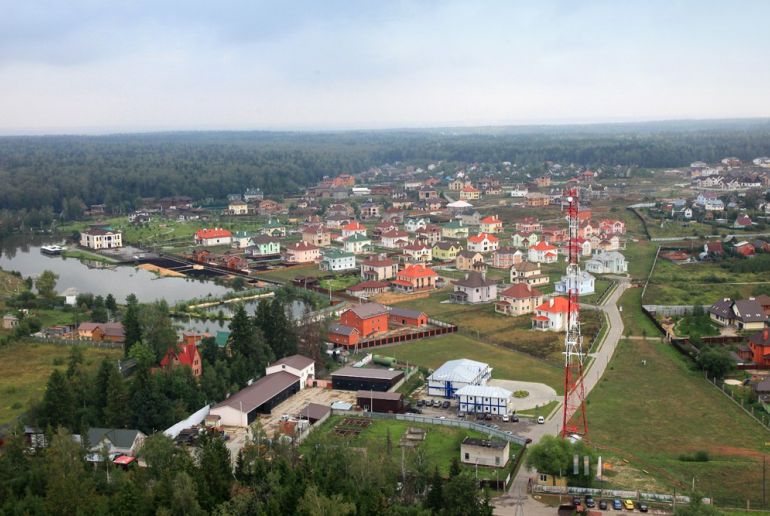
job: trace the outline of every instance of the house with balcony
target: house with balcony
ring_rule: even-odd
[[[436,288],[435,285],[438,278],[438,274],[430,268],[423,264],[412,264],[397,273],[396,279],[391,282],[395,291],[409,293],[432,290]]]
[[[330,248],[323,251],[323,256],[319,264],[320,270],[327,271],[342,271],[355,270],[357,267],[356,261],[354,253],[350,253],[331,248]]]
[[[409,235],[407,232],[399,230],[395,230],[393,231],[389,231],[382,233],[380,245],[385,248],[392,249],[400,249],[409,244]]]
[[[539,236],[536,232],[516,231],[512,236],[512,243],[513,247],[527,249],[537,244],[539,240]]]
[[[541,241],[528,249],[528,261],[535,263],[555,263],[558,259],[558,251],[556,247],[544,241]]]
[[[544,299],[544,294],[537,289],[525,283],[516,283],[501,291],[495,304],[495,312],[505,315],[512,316],[516,316],[534,313],[535,309],[543,303]]]
[[[566,331],[568,322],[569,302],[566,297],[552,297],[540,305],[535,308],[535,315],[532,319],[532,328],[541,331],[552,331],[559,332]],[[573,312],[576,310],[572,307]]]
[[[359,254],[365,253],[369,251],[372,245],[371,239],[367,236],[357,233],[348,237],[343,240],[343,248],[346,253]]]
[[[755,297],[751,297],[747,299],[733,300],[730,298],[724,298],[716,302],[707,310],[710,316],[710,319],[721,326],[726,326],[733,327],[742,331],[758,331],[764,329],[768,319],[763,307]]]
[[[480,231],[483,233],[495,234],[503,231],[503,223],[496,214],[495,215],[487,216],[481,219],[480,224]]]
[[[550,278],[547,274],[542,274],[540,264],[527,261],[524,261],[519,264],[512,266],[510,272],[510,281],[512,284],[523,283],[534,287],[544,285],[550,283]]]
[[[586,271],[596,274],[625,274],[628,270],[628,265],[626,259],[620,252],[614,251],[597,251],[590,260],[586,261],[585,266]]]
[[[432,247],[422,243],[414,243],[403,247],[403,255],[407,262],[428,262],[432,261]]]
[[[320,248],[310,243],[300,241],[287,245],[284,251],[284,260],[287,264],[316,263],[320,258]]]
[[[368,281],[383,281],[395,278],[398,273],[399,267],[397,262],[382,255],[369,258],[361,261],[361,278]]]
[[[485,272],[468,271],[463,278],[452,282],[454,286],[454,290],[451,296],[452,301],[456,303],[462,303],[475,304],[491,302],[497,299],[497,285],[498,281],[487,278]]]
[[[466,242],[466,248],[468,251],[484,253],[496,251],[499,245],[499,239],[493,235],[485,233],[480,233],[476,235],[469,236]]]
[[[486,271],[486,266],[483,255],[479,252],[463,250],[457,253],[455,261],[456,269],[460,271]]]
[[[568,295],[572,289],[580,296],[589,295],[595,293],[595,277],[588,272],[584,271],[581,271],[577,280],[573,281],[569,276],[563,275],[559,281],[554,284],[555,293]]]
[[[453,219],[441,227],[441,237],[445,239],[458,239],[456,240],[466,239],[469,235],[469,230],[468,226],[464,224],[462,220],[458,219]]]

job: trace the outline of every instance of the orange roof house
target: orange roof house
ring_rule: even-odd
[[[567,315],[569,308],[569,300],[565,297],[555,297],[550,299],[535,308],[535,315],[533,318],[533,328],[542,331],[565,331],[567,327]]]
[[[484,232],[468,237],[466,246],[468,251],[482,252],[489,252],[497,250],[499,243],[499,239],[495,236]]]
[[[232,241],[232,233],[228,230],[220,228],[215,228],[209,229],[203,228],[205,229],[198,230],[195,234],[195,243],[199,245],[209,246],[220,245],[229,245]]]
[[[503,224],[501,220],[495,215],[490,215],[492,216],[487,216],[481,219],[480,224],[480,228],[481,232],[486,233],[496,233],[501,232],[503,228]]]
[[[435,284],[438,274],[430,268],[423,264],[413,264],[398,272],[395,280],[391,282],[395,290],[408,293],[418,291],[431,290],[435,288]]]

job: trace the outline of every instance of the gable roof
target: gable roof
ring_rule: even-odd
[[[180,362],[180,364],[189,366],[192,368],[194,364],[196,354],[198,353],[195,343],[186,344],[180,345],[176,351],[173,349],[169,349],[159,364],[164,367],[168,365],[174,357]]]
[[[300,370],[307,368],[315,363],[313,359],[304,356],[299,354],[295,354],[290,356],[284,357],[276,361],[268,366],[281,365],[285,365],[291,367],[295,369]]]
[[[542,297],[544,295],[540,291],[524,283],[516,283],[499,293],[500,297],[506,297],[516,299],[526,299],[538,297]]]
[[[569,306],[569,300],[565,297],[555,297],[548,300],[536,308],[537,311],[542,311],[550,313],[567,313]]]
[[[88,428],[87,434],[88,442],[91,447],[98,446],[102,441],[106,439],[114,446],[120,448],[131,448],[136,440],[137,436],[144,435],[139,430],[133,429],[120,429],[96,427]]]
[[[371,302],[353,306],[344,312],[352,311],[358,318],[365,319],[388,313],[386,307],[378,303]]]
[[[459,286],[469,288],[478,288],[496,285],[499,281],[487,278],[484,274],[474,271],[468,271],[465,278],[453,281],[453,284]]]
[[[196,239],[201,239],[222,238],[231,237],[232,233],[228,230],[219,228],[209,229],[203,228],[205,229],[198,230],[195,235]]]
[[[461,247],[460,245],[453,242],[447,241],[440,241],[435,243],[433,247],[444,251],[449,250],[453,248],[456,249],[460,249]]]
[[[403,270],[398,273],[398,277],[404,277],[415,278],[437,276],[439,275],[434,271],[428,267],[421,264],[414,264],[408,266]]]
[[[424,315],[426,316],[425,312],[403,308],[397,307],[389,307],[389,314],[399,317],[412,318],[417,319]]]
[[[269,400],[295,383],[300,381],[300,377],[285,371],[278,371],[278,372],[265,376],[221,402],[217,404],[214,408],[223,407],[228,407],[248,413],[259,407]]]
[[[483,242],[485,238],[491,243],[499,241],[499,239],[493,235],[486,233],[480,233],[473,236],[468,236],[468,241],[472,243],[479,243]]]
[[[536,251],[554,251],[557,249],[555,246],[551,245],[544,241],[539,241],[538,243],[531,247],[529,248]]]

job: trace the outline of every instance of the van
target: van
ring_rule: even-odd
[[[545,422],[545,420],[543,416],[538,416],[537,421],[538,424],[544,424]]]

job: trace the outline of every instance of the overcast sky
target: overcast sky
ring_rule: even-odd
[[[770,1],[615,1],[389,1],[200,1],[0,0],[0,133],[144,131],[174,129],[328,129],[617,121],[690,118],[770,117]]]

